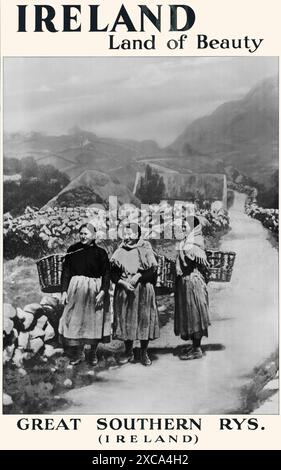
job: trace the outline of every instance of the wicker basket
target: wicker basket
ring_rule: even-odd
[[[52,293],[59,292],[61,287],[61,277],[64,259],[66,255],[60,254],[52,254],[41,259],[36,262],[39,276],[39,281],[42,292],[47,293]]]
[[[235,252],[231,252],[215,251],[207,250],[206,252],[209,265],[210,265],[210,276],[209,281],[218,282],[230,282],[234,265],[236,254]]]

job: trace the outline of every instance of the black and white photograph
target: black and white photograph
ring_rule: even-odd
[[[279,414],[278,329],[278,285],[279,176],[278,156],[279,72],[278,56],[108,57],[3,57],[3,413],[11,415],[133,415],[216,415],[220,414],[275,415]]]

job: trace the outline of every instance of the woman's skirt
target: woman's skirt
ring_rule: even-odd
[[[105,342],[110,342],[111,326],[111,319],[109,305],[109,295],[105,295],[102,308],[96,308],[96,297],[100,290],[101,286],[101,278],[90,278],[83,276],[72,276],[67,292],[68,296],[68,302],[65,307],[59,325],[59,334],[62,335],[64,344],[71,346],[76,346],[82,344],[90,344],[98,340]]]
[[[160,335],[159,321],[154,288],[152,284],[148,283],[144,284],[138,283],[133,292],[128,292],[121,286],[117,284],[115,288],[113,303],[114,313],[113,336],[124,341],[129,340],[152,340],[158,338]]]
[[[196,268],[191,274],[184,276],[184,275],[176,278],[175,294],[175,314],[174,327],[175,335],[180,335],[183,340],[200,338],[203,336],[208,336],[208,326],[210,325],[209,316],[209,306],[207,286],[201,273]]]

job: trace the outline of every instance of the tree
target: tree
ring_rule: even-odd
[[[10,211],[13,216],[22,214],[27,206],[36,207],[41,207],[60,192],[69,182],[68,176],[55,168],[51,165],[40,165],[31,157],[27,157],[20,161],[16,159],[6,159],[5,164],[8,171],[13,173],[18,170],[22,177],[20,181],[4,181],[4,212]]]
[[[161,176],[148,165],[147,164],[145,171],[145,175],[141,179],[139,187],[136,193],[136,195],[142,202],[146,204],[153,203],[159,203],[163,197],[165,186],[162,175]]]

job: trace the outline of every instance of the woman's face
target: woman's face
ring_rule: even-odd
[[[90,244],[94,237],[93,233],[88,229],[85,227],[81,229],[79,233],[80,241],[82,244],[86,245]]]
[[[123,240],[127,242],[128,243],[133,242],[138,238],[138,234],[130,227],[124,227],[123,232]]]

